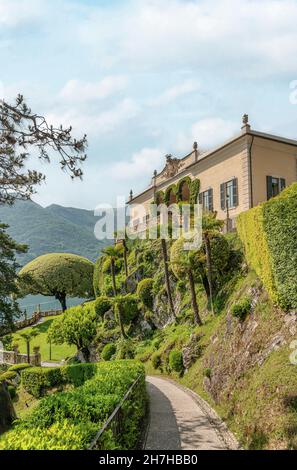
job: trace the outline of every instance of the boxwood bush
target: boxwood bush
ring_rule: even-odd
[[[136,378],[140,377],[128,400],[123,405],[121,415],[121,434],[113,434],[113,430],[108,430],[102,437],[100,448],[105,449],[133,449],[137,445],[141,430],[141,425],[146,409],[146,396],[144,368],[141,364],[134,361],[126,360],[100,363],[96,365],[93,377],[80,386],[66,391],[54,393],[42,399],[35,409],[22,421],[16,423],[13,429],[3,435],[0,439],[0,450],[62,450],[87,449],[98,431],[134,382]],[[64,377],[61,371],[59,377]]]

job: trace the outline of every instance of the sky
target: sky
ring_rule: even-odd
[[[239,133],[243,113],[249,114],[251,128],[297,139],[297,99],[292,100],[292,91],[297,85],[297,30],[297,0],[147,0],[0,0],[0,97],[11,102],[18,93],[23,94],[34,112],[45,115],[51,124],[73,125],[73,134],[78,137],[88,134],[88,160],[83,164],[84,176],[83,181],[73,181],[60,170],[57,159],[53,154],[50,165],[31,160],[29,165],[46,173],[46,183],[39,187],[34,200],[44,206],[55,204],[93,209],[99,204],[109,203],[114,204],[117,196],[128,196],[131,188],[136,193],[149,185],[154,169],[162,170],[168,152],[179,158],[190,152],[195,140],[201,150],[208,150]]]

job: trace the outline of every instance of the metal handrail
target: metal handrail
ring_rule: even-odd
[[[130,387],[125,395],[117,406],[111,414],[107,419],[94,438],[89,447],[88,450],[93,450],[102,435],[109,427],[109,426],[117,415],[121,409],[123,405],[133,390],[140,380],[142,376],[140,374]]]

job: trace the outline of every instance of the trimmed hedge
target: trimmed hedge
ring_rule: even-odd
[[[21,374],[22,380],[22,384],[25,390],[36,398],[43,396],[49,389],[66,384],[71,384],[77,387],[82,385],[87,380],[95,375],[97,368],[96,364],[82,363],[84,364],[78,364],[66,366],[58,368],[47,368],[35,367],[24,370]]]
[[[239,215],[237,219],[237,225],[238,233],[244,245],[247,262],[256,272],[262,281],[273,301],[279,304],[283,309],[288,310],[297,308],[297,239],[296,235],[297,231],[297,182],[286,189],[277,197],[273,198],[257,207]]]
[[[8,370],[10,371],[14,371],[18,373],[22,372],[21,371],[32,367],[32,365],[27,363],[22,363],[24,364],[17,364],[10,366]]]
[[[22,421],[17,423],[12,430],[4,434],[0,439],[0,450],[62,450],[87,449],[98,431],[134,382],[140,375],[140,379],[122,408],[121,421],[121,434],[113,434],[111,430],[104,433],[100,448],[107,450],[114,449],[126,450],[135,448],[139,439],[141,430],[141,423],[145,415],[147,399],[146,395],[144,367],[139,363],[127,360],[101,363],[94,365],[96,369],[94,376],[79,387],[66,392],[55,393],[43,398],[34,410]]]
[[[0,382],[5,381],[7,381],[9,383],[13,382],[17,377],[17,373],[13,371],[9,371],[8,369],[8,371],[1,374],[0,377]]]

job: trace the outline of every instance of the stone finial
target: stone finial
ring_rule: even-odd
[[[248,132],[251,128],[249,122],[249,118],[248,114],[244,114],[242,117],[242,122],[243,124],[241,128],[242,129],[242,133],[244,134]]]
[[[131,188],[130,193],[130,202],[133,198],[133,191]]]
[[[193,144],[193,148],[196,152],[198,149],[198,143],[195,141]]]
[[[157,170],[154,170],[154,178],[158,177],[157,176]]]

